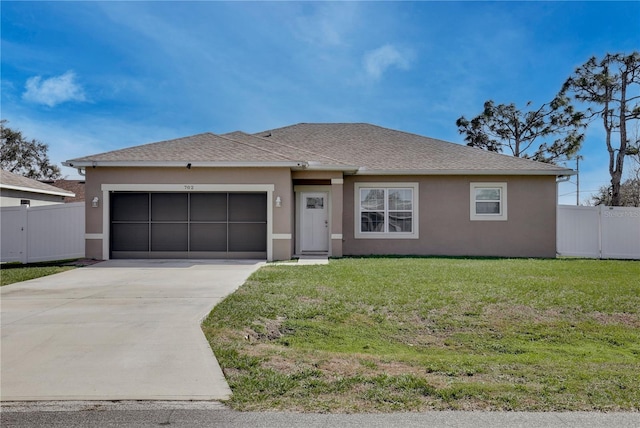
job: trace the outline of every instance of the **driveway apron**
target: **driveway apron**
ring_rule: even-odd
[[[225,400],[231,392],[219,366],[200,328],[200,322],[216,304],[239,287],[263,263],[258,261],[242,261],[112,260],[58,274],[0,288],[1,300],[0,397],[1,401],[46,400]]]

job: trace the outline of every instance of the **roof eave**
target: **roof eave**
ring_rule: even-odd
[[[350,175],[458,175],[516,175],[539,176],[566,176],[577,175],[576,171],[569,169],[546,170],[542,169],[484,169],[480,170],[472,169],[371,169],[349,165],[331,165],[314,162],[298,161],[275,161],[271,162],[247,161],[199,161],[188,162],[184,161],[114,161],[71,160],[61,163],[65,166],[76,168],[103,167],[167,167],[178,168],[182,167],[191,168],[220,168],[257,167],[261,168],[274,167],[291,168],[295,170],[340,171]]]
[[[246,167],[285,167],[292,168],[305,166],[306,162],[286,161],[263,162],[257,161],[197,161],[103,161],[96,161],[86,160],[80,161],[70,160],[62,163],[65,166],[74,168],[103,167],[178,167],[192,168],[215,167],[221,168]]]
[[[9,190],[22,191],[32,193],[52,195],[56,196],[71,197],[75,197],[75,193],[71,192],[61,191],[46,190],[20,186],[18,186],[7,184],[0,184],[0,188]]]
[[[498,175],[502,176],[509,175],[544,176],[556,176],[576,175],[577,173],[570,169],[546,170],[539,170],[535,169],[529,170],[506,170],[502,169],[490,170],[458,169],[450,169],[402,170],[381,170],[361,168],[354,174],[359,175],[481,175],[485,176],[494,175]]]
[[[356,174],[360,167],[351,165],[337,165],[325,164],[313,161],[308,161],[310,162],[305,162],[305,166],[301,168],[293,168],[296,169],[303,170],[324,171],[340,171],[349,174]]]

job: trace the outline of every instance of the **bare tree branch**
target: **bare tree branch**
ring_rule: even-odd
[[[30,178],[35,179],[55,179],[61,177],[61,172],[58,166],[52,164],[47,154],[48,149],[48,145],[35,139],[29,140],[23,137],[22,133],[6,126],[7,120],[0,120],[1,141],[0,152],[0,167],[4,170]]]

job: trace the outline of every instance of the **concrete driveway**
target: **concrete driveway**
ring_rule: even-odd
[[[213,400],[229,398],[230,391],[219,366],[200,328],[200,322],[218,302],[238,288],[262,263],[257,261],[119,261],[115,260],[0,288],[1,306],[0,397],[2,401],[47,400]]]

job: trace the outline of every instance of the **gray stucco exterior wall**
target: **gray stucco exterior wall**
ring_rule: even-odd
[[[346,176],[344,184],[343,255],[434,255],[467,256],[532,257],[556,257],[556,212],[557,190],[555,177],[551,176],[401,176],[387,177]],[[419,239],[356,239],[354,231],[355,225],[355,182],[410,182],[419,184]],[[470,185],[474,182],[486,182],[507,183],[508,195],[508,219],[504,221],[471,221],[470,216]]]

